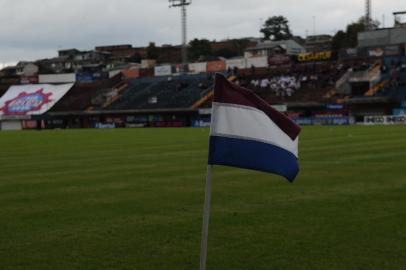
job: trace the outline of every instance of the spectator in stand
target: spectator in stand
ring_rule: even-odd
[[[255,90],[259,85],[259,80],[257,80],[253,79],[253,81],[252,79],[250,83],[254,88]]]
[[[269,87],[270,82],[268,78],[264,78],[266,79],[262,79],[260,83],[260,88],[263,89],[268,89]]]
[[[232,72],[232,71],[231,67],[228,67],[227,72],[228,77],[229,76],[233,75]]]
[[[251,65],[250,71],[251,69],[251,75],[255,75],[256,73],[256,69],[254,65]]]
[[[239,71],[238,67],[235,66],[233,69],[233,75],[235,76],[239,76]]]

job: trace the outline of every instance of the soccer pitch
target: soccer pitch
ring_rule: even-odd
[[[67,130],[24,132],[0,132],[0,270],[90,269],[183,270],[198,269],[208,141],[208,129],[124,129],[120,130]],[[300,156],[301,172],[293,185],[275,175],[233,168],[215,166],[213,180],[213,196],[209,238],[208,269],[226,270],[273,269],[406,269],[406,126],[370,127],[354,126],[350,127],[305,127],[300,137]]]

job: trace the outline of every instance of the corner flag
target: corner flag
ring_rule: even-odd
[[[298,173],[299,169],[298,158],[298,136],[300,132],[300,127],[284,115],[274,109],[266,102],[251,91],[231,83],[224,76],[217,74],[215,80],[215,84],[210,138],[209,155],[209,159],[208,163],[211,165],[221,165],[238,167],[273,173],[280,175],[292,182]]]
[[[300,127],[284,115],[274,109],[266,102],[249,90],[231,83],[222,75],[216,73],[214,91],[214,98],[212,106],[212,114],[208,164],[206,180],[201,249],[200,260],[200,270],[206,270],[209,222],[211,199],[211,190],[213,165],[224,165],[274,173],[282,176],[292,182],[299,172],[298,155],[298,136],[300,132]]]

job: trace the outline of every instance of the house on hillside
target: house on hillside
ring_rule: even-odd
[[[298,54],[306,52],[306,49],[296,41],[291,39],[292,40],[272,41],[268,40],[266,41],[260,42],[254,47],[246,49],[244,54],[245,58],[260,57],[264,57],[264,56],[268,57],[271,56],[275,48],[281,48],[285,51],[287,55],[298,55]]]
[[[313,36],[308,36],[305,41],[305,47],[308,52],[314,52],[327,51],[331,50],[332,46],[333,37],[330,35],[311,35]]]

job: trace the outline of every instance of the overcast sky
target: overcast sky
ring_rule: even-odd
[[[12,0],[0,0],[0,65],[13,63],[19,60],[32,60],[53,57],[58,49],[76,48],[86,50],[91,49],[98,45],[123,44],[132,44],[136,46],[145,46],[151,41],[161,44],[179,44],[181,39],[180,28],[180,10],[173,8],[169,9],[167,0]],[[188,39],[197,38],[204,38],[220,40],[228,38],[249,37],[260,37],[259,30],[261,22],[274,15],[283,15],[289,19],[291,28],[295,35],[305,36],[307,30],[311,35],[314,31],[313,21],[317,22],[315,28],[316,34],[333,34],[338,30],[344,28],[346,24],[362,16],[364,12],[364,0],[251,0],[194,0],[188,11]],[[393,25],[392,11],[406,10],[406,0],[373,0],[373,17],[381,21],[385,14],[385,26]]]

